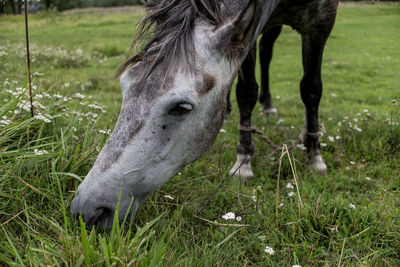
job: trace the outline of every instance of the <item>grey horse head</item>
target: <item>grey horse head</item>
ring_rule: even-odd
[[[157,189],[186,165],[198,159],[213,144],[223,123],[226,106],[225,100],[231,85],[253,39],[256,26],[254,22],[256,6],[252,1],[232,1],[231,5],[214,0],[191,1],[174,0],[170,1],[152,1],[149,13],[142,23],[142,37],[152,29],[152,38],[141,52],[124,65],[124,71],[120,79],[123,96],[123,102],[118,120],[113,132],[101,151],[92,168],[78,188],[71,207],[72,216],[76,217],[80,215],[89,227],[96,225],[102,229],[110,229],[118,202],[120,222],[126,214],[133,214],[150,193]]]

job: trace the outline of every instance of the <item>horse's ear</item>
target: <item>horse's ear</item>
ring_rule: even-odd
[[[251,27],[255,14],[255,1],[250,0],[248,6],[239,14],[233,23],[233,32],[231,36],[231,41],[235,43],[242,43],[247,35]]]
[[[221,47],[230,48],[243,47],[244,42],[246,41],[252,27],[256,11],[255,12],[256,5],[254,0],[250,0],[246,8],[242,12],[230,19],[229,19],[217,28],[216,32],[220,43],[221,43]],[[225,43],[229,41],[229,44]]]

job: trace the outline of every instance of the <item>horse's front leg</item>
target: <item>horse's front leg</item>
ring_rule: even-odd
[[[322,158],[320,151],[320,136],[322,136],[318,119],[318,108],[322,93],[321,67],[323,50],[325,44],[326,38],[317,38],[306,35],[302,35],[302,44],[303,64],[304,74],[300,84],[301,95],[305,108],[305,129],[301,136],[303,142],[307,149],[307,153],[308,167],[317,171],[321,175],[327,173],[327,167]]]
[[[256,104],[258,97],[258,85],[256,81],[255,74],[256,50],[256,46],[254,45],[247,56],[242,65],[237,84],[236,91],[237,100],[240,113],[240,125],[246,127],[250,127],[253,108]],[[251,166],[251,159],[255,150],[252,140],[251,133],[247,131],[240,131],[239,136],[239,140],[237,146],[237,160],[230,172],[230,175],[236,175],[241,177],[245,181],[254,176]]]

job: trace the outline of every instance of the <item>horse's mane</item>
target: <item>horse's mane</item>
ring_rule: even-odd
[[[148,12],[146,16],[138,25],[137,36],[134,40],[131,47],[131,53],[134,52],[138,44],[145,42],[144,46],[139,53],[128,59],[120,68],[117,73],[117,77],[121,74],[130,66],[140,61],[149,63],[149,69],[142,78],[145,79],[156,66],[163,61],[168,66],[173,66],[177,62],[184,63],[189,70],[194,56],[194,47],[192,35],[195,19],[199,17],[213,25],[219,25],[223,20],[221,9],[221,3],[226,4],[226,0],[148,0],[144,3]]]

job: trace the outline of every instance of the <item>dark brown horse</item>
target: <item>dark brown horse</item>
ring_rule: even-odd
[[[81,215],[88,226],[97,225],[101,228],[110,228],[117,204],[120,200],[119,220],[127,214],[133,215],[149,194],[161,186],[181,168],[200,157],[213,143],[222,125],[226,109],[226,99],[236,74],[241,70],[236,92],[240,113],[240,126],[251,127],[251,115],[258,98],[258,87],[255,77],[255,64],[256,42],[259,35],[263,35],[260,43],[261,65],[263,71],[261,100],[267,109],[272,107],[268,97],[268,67],[272,52],[272,45],[283,24],[291,26],[302,35],[304,75],[300,84],[301,97],[305,106],[305,129],[302,137],[306,147],[309,167],[321,173],[326,172],[326,166],[320,154],[318,107],[322,92],[321,67],[323,49],[334,23],[338,0],[154,0],[148,2],[149,13],[143,21],[139,37],[148,38],[144,49],[124,64],[121,79],[123,102],[119,119],[112,134],[100,153],[93,167],[79,188],[71,207],[73,217]],[[237,174],[246,178],[253,176],[250,161],[254,152],[250,132],[240,131],[237,149],[237,161],[234,168]]]

